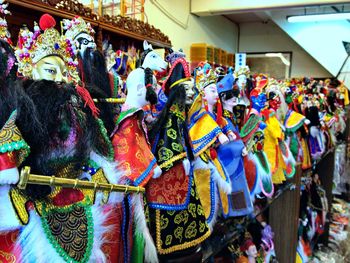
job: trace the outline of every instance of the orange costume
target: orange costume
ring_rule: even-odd
[[[154,170],[157,166],[156,159],[151,151],[150,145],[147,138],[146,129],[143,120],[143,110],[141,109],[131,108],[121,113],[117,121],[116,127],[112,135],[112,142],[115,153],[115,159],[120,166],[120,169],[124,171],[127,178],[136,186],[144,186],[154,174]]]

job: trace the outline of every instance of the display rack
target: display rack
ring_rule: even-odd
[[[15,32],[12,34],[13,38],[17,36],[21,24],[25,23],[32,26],[33,21],[38,21],[41,15],[44,13],[50,14],[59,20],[66,18],[72,18],[77,15],[81,16],[86,21],[92,25],[97,33],[96,43],[101,48],[104,34],[109,34],[113,40],[113,38],[121,40],[131,40],[136,42],[138,46],[142,47],[142,41],[146,40],[156,48],[167,48],[171,47],[171,43],[168,37],[158,29],[148,23],[128,17],[116,16],[111,17],[107,15],[100,17],[94,13],[90,8],[84,6],[76,1],[70,1],[66,0],[60,1],[54,0],[46,1],[36,0],[32,1],[26,0],[8,0],[9,6],[9,11],[11,11],[12,15],[7,17],[10,30]],[[14,29],[10,27],[14,25]]]
[[[296,172],[293,178],[289,179],[277,189],[273,197],[267,200],[266,204],[260,208],[255,210],[254,217],[256,217],[263,213],[268,212],[268,223],[271,227],[274,234],[274,240],[276,257],[279,262],[288,263],[294,263],[296,258],[296,250],[298,242],[298,234],[300,201],[301,181],[302,177],[306,177],[310,170],[301,170],[301,164],[296,164]],[[224,234],[217,234],[215,237],[215,232],[204,248],[203,262],[209,262],[213,257],[219,253],[231,243],[240,238],[242,234],[242,225],[238,225],[238,228]],[[319,175],[323,186],[325,190],[329,204],[331,204],[333,198],[332,193],[332,187],[334,164],[334,150],[331,149],[319,160],[314,164]],[[329,232],[329,225],[326,225],[324,234],[318,238],[318,242],[327,243]]]
[[[260,208],[256,209],[253,214],[253,219],[268,210],[273,211],[279,213],[281,212],[290,215],[290,209],[286,206],[284,202],[288,199],[295,198],[299,195],[298,188],[300,192],[300,179],[301,169],[299,164],[297,170],[295,177],[279,187],[279,188],[275,193],[273,197],[268,199],[265,205]],[[232,223],[233,222],[225,221],[225,224],[231,226],[231,230],[224,233],[215,231],[209,239],[204,246],[204,253],[202,262],[208,262],[230,244],[237,240],[244,234],[246,226],[247,226],[250,220],[248,217],[241,219],[243,223],[238,224],[234,227]],[[299,208],[292,212],[295,214],[291,216],[294,218],[297,225],[297,221],[299,213]],[[271,225],[275,232],[275,236],[280,234],[276,233],[278,229],[276,225]],[[294,229],[288,229],[288,233],[290,230],[292,236]],[[279,207],[284,203],[283,210]],[[270,213],[270,216],[276,217],[276,216]],[[295,246],[294,255],[296,250],[296,244]],[[276,208],[280,210],[278,212]],[[295,230],[295,235],[297,233]],[[286,229],[283,230],[286,232]]]

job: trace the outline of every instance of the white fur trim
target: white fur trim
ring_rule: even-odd
[[[15,184],[17,183],[19,179],[19,174],[18,169],[19,168],[16,167],[12,168],[0,171],[0,184]]]
[[[314,126],[313,125],[310,129],[310,135],[315,138],[317,137],[320,132],[318,128]]]
[[[41,219],[37,213],[33,209],[30,213],[30,219],[28,225],[24,226],[23,229],[18,238],[16,248],[21,250],[21,260],[18,262],[29,263],[33,262],[40,263],[64,263],[65,261],[56,251],[52,246],[46,236],[42,226]],[[98,207],[92,207],[92,212],[94,227],[94,236],[92,252],[88,262],[92,263],[96,262],[105,263],[107,259],[101,249],[103,241],[103,234],[109,229],[102,225],[106,217]]]
[[[116,184],[120,182],[121,174],[116,168],[117,167],[117,163],[115,162],[111,162],[106,159],[102,156],[94,152],[91,152],[90,155],[90,159],[95,162],[102,168],[104,172],[106,177],[110,183]]]
[[[0,186],[0,232],[10,231],[13,230],[17,229],[21,227],[20,223],[17,217],[9,196],[10,186],[8,185],[2,185],[4,186]]]
[[[110,225],[110,226],[105,225],[105,220],[109,217],[109,213],[104,212],[101,207],[95,205],[91,207],[92,213],[94,228],[94,238],[92,252],[90,257],[89,262],[93,263],[94,262],[100,262],[102,263],[107,262],[106,257],[104,253],[101,248],[103,244],[104,242],[105,244],[104,234],[112,230],[114,226]]]
[[[104,174],[109,182],[113,184],[120,184],[121,182],[122,174],[119,170],[118,172],[117,166],[118,166],[116,162],[111,162],[94,152],[90,152],[90,159],[97,163],[103,170]],[[113,204],[122,202],[124,197],[124,193],[112,192],[109,197],[108,203],[113,203]],[[101,199],[102,193],[98,193],[96,199],[97,201]]]
[[[222,190],[224,193],[229,194],[232,192],[232,187],[230,182],[228,182],[222,178],[217,169],[214,165],[214,164],[209,161],[209,166],[211,171],[211,175],[215,183],[216,183],[220,190]]]
[[[197,157],[193,162],[193,169],[196,170],[205,170],[210,169],[210,168],[209,164],[205,163],[200,157]]]
[[[146,263],[159,263],[158,259],[157,252],[156,248],[150,233],[146,223],[144,208],[142,200],[142,195],[135,195],[137,194],[133,195],[132,202],[135,208],[134,219],[136,228],[135,230],[135,234],[138,234],[142,236],[144,240],[145,244],[144,255],[144,259]]]
[[[295,159],[291,152],[289,147],[286,145],[287,155],[289,156],[282,155],[283,158],[286,164],[295,165],[296,163]]]

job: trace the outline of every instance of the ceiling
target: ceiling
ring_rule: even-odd
[[[299,7],[288,8],[290,15],[317,14],[329,13],[344,12],[350,12],[350,3],[346,4],[324,5],[313,6]],[[264,11],[250,12],[238,12],[222,15],[231,21],[237,24],[241,23],[254,22],[264,22],[269,20],[268,12],[271,10],[262,10]],[[277,9],[272,9],[275,10]]]
[[[222,15],[231,21],[238,24],[240,23],[255,22],[261,22],[265,21],[269,19],[269,16],[263,11],[259,12],[252,12],[236,13],[234,14]]]

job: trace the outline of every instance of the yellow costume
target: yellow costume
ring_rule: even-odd
[[[228,214],[228,198],[227,194],[231,192],[230,179],[226,176],[218,158],[215,148],[218,137],[224,133],[228,135],[232,132],[228,127],[227,121],[221,116],[217,117],[212,113],[205,109],[205,100],[204,89],[210,85],[215,84],[216,79],[211,70],[208,75],[202,75],[197,82],[197,87],[200,92],[191,107],[188,113],[188,123],[189,137],[193,153],[195,158],[194,165],[194,178],[200,200],[202,204],[207,221],[210,227],[212,227],[217,215],[219,204],[224,213]],[[217,199],[219,195],[220,201]]]
[[[279,147],[279,141],[284,140],[284,135],[281,128],[279,121],[276,117],[275,112],[271,111],[270,110],[270,114],[266,121],[267,126],[264,131],[264,138],[265,136],[264,145],[264,152],[266,153],[268,160],[270,164],[272,176],[272,180],[274,184],[282,184],[285,179],[284,171],[287,167],[282,155],[282,153]]]
[[[219,191],[220,199],[223,211],[226,215],[228,212],[228,198],[226,193],[221,189],[224,183],[229,183],[229,179],[225,175],[220,163],[216,156],[216,152],[214,148],[218,136],[223,133],[221,128],[212,117],[211,114],[202,109],[195,114],[194,118],[191,118],[191,122],[189,128],[189,136],[192,143],[192,148],[195,158],[198,158],[208,165],[204,168],[196,169],[194,171],[194,176],[197,189],[204,211],[208,224],[214,218],[215,210],[218,200],[216,200],[217,189],[215,188],[219,187]],[[215,183],[218,184],[216,187]]]

